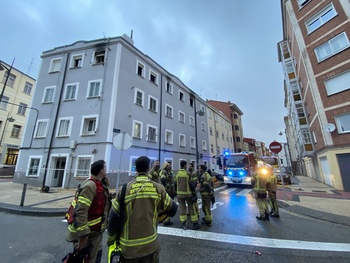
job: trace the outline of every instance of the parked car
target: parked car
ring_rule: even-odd
[[[281,173],[282,171],[283,182],[286,184],[292,184],[291,178],[291,174],[287,172],[286,168],[284,167],[280,167],[282,168],[275,168],[274,170],[274,174],[275,174],[277,178],[277,182],[280,183],[282,183],[281,178]]]

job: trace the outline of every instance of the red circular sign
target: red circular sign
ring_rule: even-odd
[[[270,143],[269,147],[270,151],[274,153],[278,153],[282,150],[282,146],[279,142],[275,141],[271,143]]]

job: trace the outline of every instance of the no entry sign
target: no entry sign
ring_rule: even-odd
[[[275,141],[271,143],[270,143],[269,147],[270,151],[277,154],[278,153],[282,150],[282,146],[279,142]]]

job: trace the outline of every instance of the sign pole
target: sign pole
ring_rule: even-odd
[[[285,188],[283,177],[282,172],[280,160],[279,155],[278,158],[278,163],[280,174],[281,179],[282,183],[284,198],[284,199],[287,203]]]
[[[120,172],[121,166],[122,156],[124,148],[125,132],[123,132],[123,134],[121,146],[121,150],[119,164],[117,176],[116,187],[116,192],[118,191],[120,176]]]

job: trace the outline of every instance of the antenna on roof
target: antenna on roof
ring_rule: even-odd
[[[28,68],[28,73],[27,73],[29,76],[33,63],[33,57],[31,57],[31,61]]]
[[[130,38],[133,39],[133,30],[131,30],[131,33]]]

